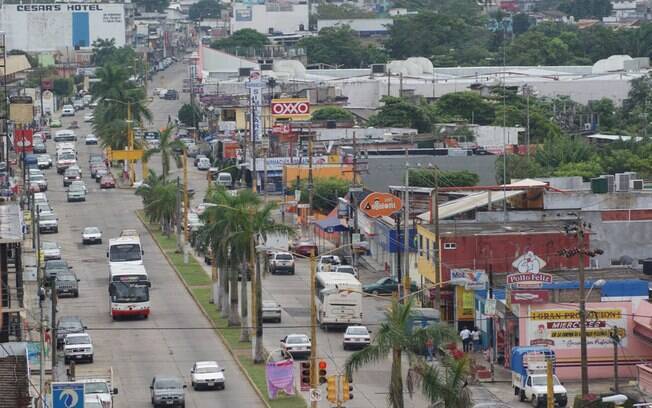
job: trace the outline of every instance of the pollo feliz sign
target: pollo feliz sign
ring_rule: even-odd
[[[306,99],[273,99],[271,106],[272,116],[276,118],[304,118],[310,116],[310,102]]]

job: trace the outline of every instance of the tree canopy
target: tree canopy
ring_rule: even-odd
[[[188,11],[188,15],[190,19],[195,21],[207,18],[219,18],[221,10],[221,3],[217,0],[199,0],[198,2],[191,5]]]
[[[438,182],[439,187],[455,187],[474,186],[478,184],[479,180],[479,176],[476,174],[465,170],[461,171],[442,171],[434,169],[410,169],[408,175],[408,181],[410,186],[421,187],[435,187]]]
[[[354,119],[354,115],[346,109],[339,107],[325,107],[315,111],[312,115],[312,120],[315,121],[336,120],[347,121],[351,121]]]
[[[376,18],[376,14],[372,12],[361,9],[352,4],[344,3],[340,5],[327,3],[320,3],[317,7],[316,19],[341,19],[364,18]]]
[[[305,48],[308,58],[309,64],[319,64],[319,63],[353,68],[366,67],[372,63],[381,63],[386,61],[386,57],[380,49],[372,45],[363,45],[358,36],[349,26],[344,26],[340,27],[330,27],[322,29],[317,36],[309,37],[305,37],[298,42],[297,46]]]
[[[434,115],[429,107],[425,105],[416,105],[400,98],[394,97],[383,97],[381,101],[385,104],[379,109],[378,113],[369,118],[368,125],[376,127],[404,127],[417,129],[420,133],[431,132],[434,121]]]
[[[181,122],[187,126],[195,126],[195,124],[203,119],[203,115],[200,109],[196,106],[189,104],[185,104],[178,110],[178,118]]]
[[[269,40],[265,35],[259,33],[253,29],[246,28],[234,32],[230,37],[217,40],[211,43],[211,48],[218,49],[243,48],[261,48],[270,43]]]
[[[170,1],[168,0],[135,0],[135,4],[143,9],[147,12],[164,12],[169,5]]]

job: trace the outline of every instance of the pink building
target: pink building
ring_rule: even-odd
[[[644,361],[652,361],[652,305],[646,300],[634,298],[626,302],[621,297],[616,301],[607,301],[603,297],[600,303],[587,303],[587,341],[589,376],[592,379],[614,378],[614,344],[610,336],[616,329],[621,339],[617,349],[619,377],[636,378],[638,374],[637,365]],[[557,374],[561,380],[579,379],[580,373],[580,344],[579,307],[578,303],[546,303],[538,305],[513,305],[512,310],[519,319],[519,342],[520,346],[541,345],[549,346],[555,351],[557,359]]]

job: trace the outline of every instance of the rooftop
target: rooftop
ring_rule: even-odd
[[[9,204],[5,205],[0,205],[0,244],[15,243],[20,243],[22,240],[22,212],[17,204]]]
[[[527,222],[510,222],[505,224],[493,223],[480,223],[473,221],[457,221],[453,222],[440,222],[439,228],[441,235],[487,235],[510,234],[525,234],[527,235],[541,233],[559,233],[563,231],[563,228],[567,223],[563,221]],[[434,224],[420,225],[430,231],[434,232],[435,228]]]

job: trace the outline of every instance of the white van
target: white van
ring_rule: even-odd
[[[220,185],[226,187],[231,187],[233,182],[231,174],[227,172],[220,172],[217,177],[216,182],[217,185]]]

